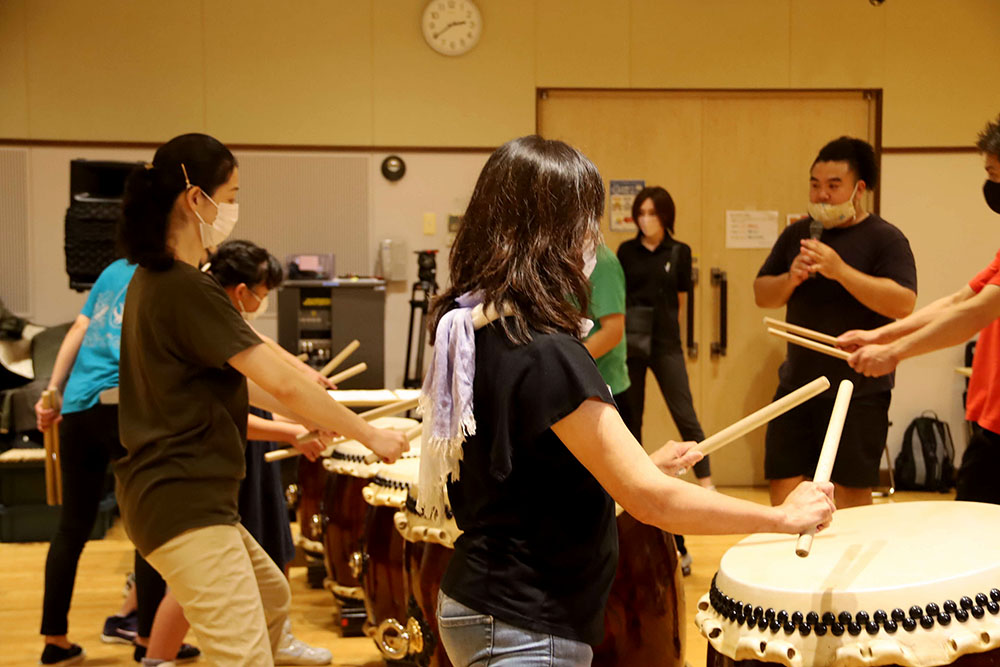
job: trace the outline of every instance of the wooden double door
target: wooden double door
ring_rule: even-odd
[[[611,180],[644,180],[647,185],[662,185],[672,194],[677,210],[675,237],[691,246],[698,280],[694,290],[693,341],[686,340],[686,309],[682,302],[681,325],[683,344],[696,343],[697,353],[688,354],[687,368],[696,410],[707,436],[770,402],[777,385],[777,371],[785,353],[784,345],[766,334],[762,316],[784,317],[784,311],[765,311],[755,306],[751,284],[770,249],[727,247],[726,211],[778,211],[778,234],[790,217],[804,213],[808,200],[809,168],[823,144],[844,134],[874,142],[877,115],[875,95],[866,91],[713,92],[556,90],[539,93],[538,132],[546,138],[563,140],[581,150],[598,166],[607,188]],[[763,483],[764,432],[761,428],[712,456],[713,479],[719,485],[755,485]],[[651,372],[647,378],[643,444],[650,449],[678,434]],[[606,242],[613,250],[636,233],[610,230],[607,212],[603,224]],[[724,353],[720,349],[722,327],[727,331]]]

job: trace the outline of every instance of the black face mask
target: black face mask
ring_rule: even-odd
[[[984,184],[983,191],[986,202],[993,211],[1000,214],[1000,182],[996,182],[988,179]]]

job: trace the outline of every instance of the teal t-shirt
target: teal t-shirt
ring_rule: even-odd
[[[591,292],[588,316],[594,321],[594,326],[588,337],[600,330],[600,318],[608,315],[625,313],[625,279],[623,270],[616,256],[607,246],[602,244],[598,247],[596,255],[596,266],[590,277]],[[596,360],[596,364],[601,375],[609,386],[613,394],[617,395],[629,388],[630,384],[626,363],[627,346],[624,334],[619,343],[611,350]]]
[[[88,317],[90,321],[65,389],[62,408],[64,414],[82,411],[93,407],[98,401],[101,392],[118,385],[122,317],[126,292],[136,267],[120,258],[104,269],[93,286],[81,314]]]

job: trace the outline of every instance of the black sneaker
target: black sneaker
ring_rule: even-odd
[[[200,656],[201,652],[196,646],[185,643],[181,645],[173,662],[179,664],[194,661]],[[146,655],[147,647],[136,644],[134,649],[133,658],[136,663],[140,663]]]
[[[86,654],[79,645],[73,644],[68,649],[62,648],[54,644],[46,644],[38,664],[45,665],[73,665],[82,663]]]
[[[132,644],[137,636],[137,613],[133,611],[123,617],[115,615],[107,618],[101,635],[101,640],[106,643],[115,643]]]

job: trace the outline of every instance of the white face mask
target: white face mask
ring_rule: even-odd
[[[262,299],[252,292],[253,291],[248,290],[259,302],[257,309],[253,311],[249,311],[245,310],[241,300],[238,300],[239,308],[241,314],[246,321],[253,321],[266,312],[268,305],[268,299],[269,295],[265,295]]]
[[[224,202],[218,205],[206,192],[205,196],[218,210],[214,223],[208,224],[196,210],[195,214],[200,222],[199,228],[203,245],[206,248],[217,246],[227,239],[238,220],[238,204]]]
[[[826,229],[831,229],[837,227],[855,217],[856,211],[854,204],[854,198],[857,191],[858,184],[857,181],[849,199],[839,204],[817,203],[809,202],[807,206],[807,212],[813,219],[821,222]]]
[[[217,216],[211,225],[206,222],[197,210],[193,211],[200,222],[199,229],[203,247],[208,249],[219,245],[230,235],[238,219],[238,204],[225,202],[218,204],[202,189],[204,196],[217,208]],[[195,187],[189,180],[185,165],[181,162],[181,167],[186,183],[187,189]]]

